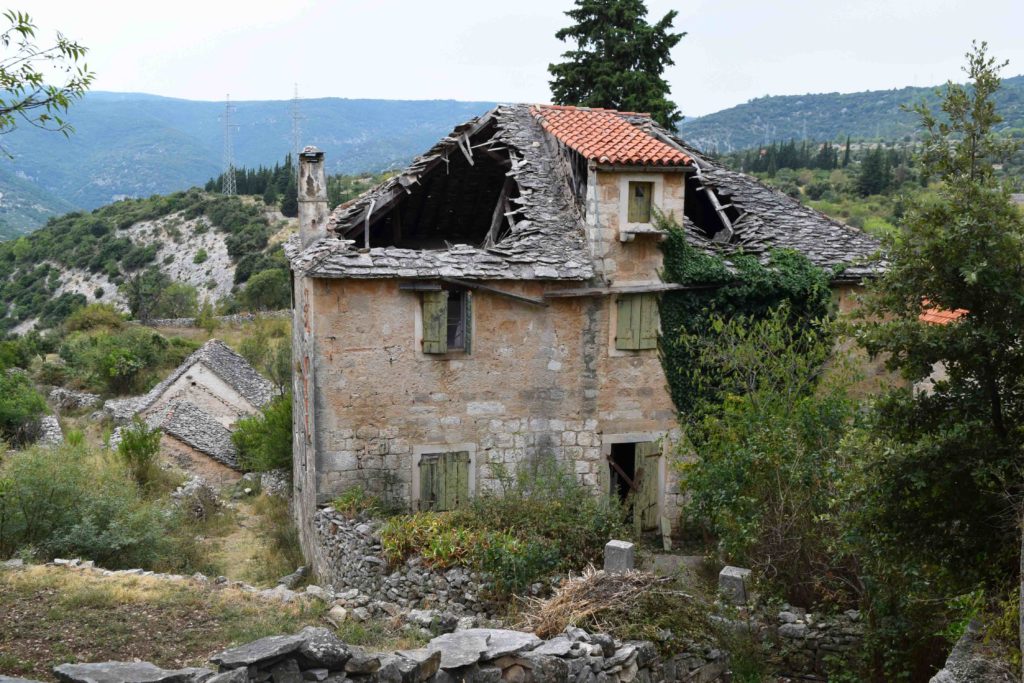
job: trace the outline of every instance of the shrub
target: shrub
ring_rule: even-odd
[[[82,386],[90,390],[108,394],[119,394],[140,392],[163,370],[177,365],[197,347],[196,343],[176,337],[169,339],[151,330],[139,327],[127,327],[120,330],[99,330],[74,332],[67,337],[60,348],[60,355],[67,365],[68,373]]]
[[[124,327],[124,315],[111,304],[93,303],[74,312],[65,321],[64,328],[67,332],[82,331],[87,331],[100,328],[112,330]]]
[[[174,282],[162,290],[151,312],[152,317],[159,318],[179,318],[195,316],[198,310],[198,294],[195,287],[184,283]]]
[[[290,472],[292,463],[292,398],[290,394],[274,398],[259,414],[239,420],[236,431],[232,435],[232,440],[238,450],[239,464],[247,471],[260,472],[283,468]]]
[[[200,248],[196,253],[193,259],[193,264],[201,264],[208,260],[208,253],[204,248]]]
[[[281,269],[276,268],[262,271],[250,277],[242,294],[242,299],[251,311],[260,311],[284,309],[289,307],[291,299],[290,281],[287,272]]]
[[[60,556],[89,558],[106,567],[117,568],[166,566],[185,568],[175,545],[177,519],[172,511],[144,499],[139,489],[115,460],[82,448],[65,446],[61,448],[35,448],[7,455],[0,467],[0,556],[8,557],[23,549],[33,548],[41,560]]]
[[[614,500],[598,497],[555,463],[546,463],[532,469],[524,468],[518,477],[506,479],[504,495],[482,495],[463,508],[447,512],[425,512],[388,518],[381,530],[381,543],[385,555],[393,565],[413,555],[419,555],[427,565],[438,568],[464,566],[487,572],[491,578],[491,588],[498,596],[517,592],[556,569],[574,570],[599,561],[608,538],[629,536],[625,511]]]
[[[30,442],[36,437],[39,419],[48,411],[44,398],[36,391],[27,375],[20,371],[5,371],[0,374],[0,436],[10,444],[17,446]]]
[[[128,472],[138,485],[145,490],[151,490],[160,477],[160,470],[157,464],[157,457],[160,451],[160,445],[162,432],[158,429],[150,429],[140,417],[136,416],[131,425],[122,428],[120,435],[121,439],[117,449],[118,455],[127,467]]]

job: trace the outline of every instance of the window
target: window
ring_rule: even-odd
[[[419,462],[419,510],[441,511],[453,509],[469,501],[469,488],[470,454],[466,451],[423,454]]]
[[[655,294],[636,294],[634,295],[620,295],[617,300],[617,314],[615,344],[615,348],[621,350],[640,350],[657,348],[657,341],[659,324],[657,298]]]
[[[628,182],[628,202],[627,221],[630,223],[651,223],[651,218],[652,199],[654,188],[654,182]]]
[[[422,346],[423,352],[429,354],[445,354],[452,351],[470,352],[471,326],[471,298],[468,291],[456,289],[451,290],[427,291],[423,293],[422,308],[423,333]]]

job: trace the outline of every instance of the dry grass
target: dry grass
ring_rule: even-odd
[[[665,631],[694,640],[710,638],[712,632],[707,617],[711,610],[704,599],[686,590],[673,577],[659,577],[646,572],[633,571],[617,574],[609,574],[590,566],[579,576],[566,579],[551,598],[528,600],[522,615],[520,627],[530,630],[542,638],[553,637],[570,625],[584,628],[592,632],[605,632],[622,639],[662,640]]]
[[[307,625],[323,625],[324,604],[313,601],[286,605],[232,588],[215,588],[191,581],[173,581],[137,576],[105,576],[88,572],[36,566],[21,570],[0,570],[0,673],[52,681],[51,667],[63,662],[143,659],[164,667],[201,666],[210,655],[222,649],[271,634],[293,633]]]

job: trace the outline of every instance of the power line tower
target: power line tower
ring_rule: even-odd
[[[226,195],[233,195],[237,194],[235,171],[233,156],[233,132],[238,126],[232,122],[232,116],[235,111],[235,107],[230,103],[230,95],[226,95],[225,110],[223,115],[224,133],[224,178],[222,186],[222,193]]]
[[[300,106],[300,102],[297,83],[294,84],[294,92],[291,104],[291,153],[296,175],[298,172],[298,155],[301,150],[301,121],[305,118],[301,113]]]

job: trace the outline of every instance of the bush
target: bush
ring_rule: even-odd
[[[194,256],[193,261],[194,264],[201,264],[208,260],[208,253],[204,248],[200,248]]]
[[[848,560],[831,552],[837,529],[830,515],[846,465],[840,443],[853,422],[856,406],[847,394],[850,378],[832,355],[834,336],[791,326],[788,306],[781,306],[760,321],[739,315],[728,321],[717,317],[712,323],[715,334],[687,341],[699,350],[697,367],[715,368],[713,381],[721,382],[722,401],[696,411],[705,417],[688,425],[686,432],[694,458],[683,461],[681,486],[690,496],[687,508],[690,518],[716,535],[729,563],[751,567],[797,604],[806,605],[844,589],[852,575]],[[823,380],[823,370],[830,361],[833,366]]]
[[[64,328],[67,332],[82,331],[87,331],[100,328],[110,330],[121,329],[125,322],[124,315],[111,304],[95,303],[86,306],[72,313],[65,321]]]
[[[131,425],[123,428],[120,433],[121,440],[117,448],[118,455],[125,464],[130,475],[141,488],[150,491],[160,478],[160,470],[157,464],[157,456],[159,455],[162,432],[158,429],[150,429],[140,417],[136,416]]]
[[[277,310],[289,308],[291,300],[291,293],[290,280],[287,272],[282,269],[276,268],[262,271],[250,277],[246,286],[242,293],[242,299],[251,311],[258,311]]]
[[[246,471],[260,472],[284,468],[290,473],[292,464],[292,398],[290,394],[274,398],[259,414],[239,420],[236,430],[232,435],[232,440],[238,450],[239,465]]]
[[[10,454],[0,464],[0,556],[9,557],[24,549],[32,549],[42,560],[57,557],[79,557],[92,559],[102,566],[113,568],[173,568],[188,570],[189,566],[178,545],[179,519],[175,512],[145,498],[117,460],[82,448],[65,446],[61,448],[35,448]]]
[[[506,478],[504,495],[481,495],[463,508],[448,512],[425,512],[388,518],[381,531],[382,548],[389,561],[396,564],[413,555],[419,555],[427,565],[438,568],[465,566],[489,573],[495,594],[502,595],[517,592],[556,569],[575,570],[600,561],[605,543],[612,537],[627,537],[626,513],[616,501],[598,497],[555,463],[546,463],[532,470],[525,468],[517,478]]]
[[[47,406],[43,397],[36,391],[27,375],[20,371],[5,371],[0,374],[0,436],[12,445],[19,446],[32,441],[36,437],[39,420],[47,411]]]
[[[60,349],[60,355],[67,365],[68,373],[83,387],[93,391],[114,395],[141,392],[164,370],[178,365],[197,347],[196,343],[180,338],[166,338],[151,330],[139,327],[127,327],[116,331],[97,330],[89,332],[74,332],[66,338]]]

